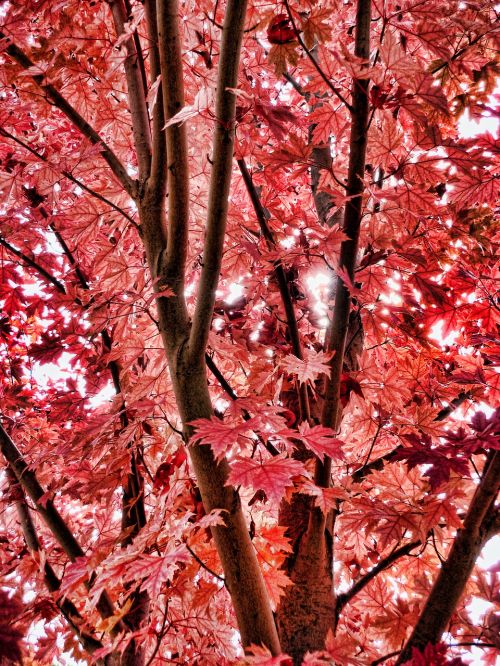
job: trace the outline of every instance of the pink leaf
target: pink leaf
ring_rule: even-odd
[[[299,433],[296,437],[301,440],[309,450],[313,451],[322,461],[325,455],[335,459],[343,459],[342,447],[344,442],[336,438],[335,432],[330,428],[319,425],[311,427],[307,422],[303,422],[299,427]]]
[[[304,472],[303,463],[289,458],[284,453],[263,462],[252,459],[239,457],[232,463],[227,485],[239,485],[257,490],[263,490],[270,501],[278,503],[282,498],[286,488],[293,485],[292,477]]]
[[[253,434],[252,426],[254,422],[253,419],[239,424],[235,424],[225,423],[213,415],[210,419],[198,419],[189,424],[195,428],[195,432],[191,439],[191,443],[197,442],[203,445],[210,445],[217,459],[221,459],[230,448],[238,443],[240,437],[244,436],[249,437]]]
[[[303,351],[306,358],[302,360],[291,354],[282,358],[281,365],[288,373],[297,375],[299,383],[311,382],[318,378],[322,374],[330,375],[330,369],[328,362],[332,357],[334,353],[318,352],[308,349]]]

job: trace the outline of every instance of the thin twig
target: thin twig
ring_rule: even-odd
[[[136,221],[125,211],[101,194],[95,191],[73,175],[68,170],[63,170],[59,172],[65,177],[90,195],[103,203],[104,203],[127,219],[130,224],[131,224],[139,230],[140,228]],[[57,167],[53,166],[45,156],[11,133],[4,128],[0,126],[0,134],[7,138],[9,138],[25,149],[53,169],[57,171]]]
[[[288,0],[284,0],[284,5],[286,9],[292,26],[298,41],[313,65],[323,80],[336,96],[346,107],[353,114],[353,108],[340,92],[333,84],[324,72],[310,51],[305,44],[300,34],[300,31],[295,22]]]
[[[338,595],[336,601],[335,611],[337,618],[344,607],[349,601],[363,589],[380,573],[389,567],[400,558],[408,554],[421,544],[421,540],[417,540],[395,549],[388,555],[382,559],[371,569],[354,583],[349,590],[344,593]]]
[[[185,541],[186,548],[200,566],[213,576],[225,583],[224,577],[219,575],[206,565],[197,555]]]
[[[281,259],[278,258],[274,263],[274,270],[285,312],[289,336],[291,341],[293,354],[299,359],[303,359],[303,353],[295,310],[290,291],[287,277]],[[244,159],[240,158],[237,162],[254,209],[260,229],[269,249],[272,250],[276,248],[276,242],[274,236],[267,223],[266,211],[263,206],[259,195]],[[305,383],[298,389],[301,416],[302,420],[310,420],[310,415],[309,399]]]
[[[221,386],[230,398],[235,402],[238,398],[238,397],[217,366],[210,355],[206,352],[205,357],[206,365],[219,382]],[[279,455],[279,451],[271,442],[263,440],[261,436],[257,434],[259,440],[273,457]],[[242,413],[244,420],[248,421],[253,417],[243,408]]]
[[[56,278],[52,275],[37,262],[10,244],[4,237],[0,235],[0,244],[4,247],[11,253],[17,257],[27,265],[33,268],[53,286],[57,289],[58,292],[64,295],[66,294],[66,290],[63,284]]]
[[[100,147],[100,154],[107,163],[119,181],[133,199],[137,193],[137,184],[128,174],[125,166],[97,132],[53,85],[46,82],[45,74],[31,74],[32,81],[47,95],[47,100],[59,109],[92,144]],[[17,45],[13,43],[7,35],[0,31],[0,39],[10,42],[4,51],[25,70],[36,69],[36,64]]]

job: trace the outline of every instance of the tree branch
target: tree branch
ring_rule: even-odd
[[[302,38],[299,30],[295,22],[288,0],[284,0],[284,4],[291,24],[295,33],[297,40],[316,70],[328,87],[335,95],[346,107],[349,111],[353,112],[354,102],[351,106],[337,88],[333,84],[323,71],[319,64],[312,53],[307,47]]]
[[[206,365],[219,382],[221,386],[230,398],[234,401],[238,399],[238,397],[217,366],[210,355],[206,352],[205,357]],[[273,444],[265,441],[257,434],[259,440],[272,456],[276,456],[280,453]],[[244,420],[248,421],[253,417],[243,408],[242,413]]]
[[[406,544],[394,550],[378,562],[375,566],[362,576],[344,593],[337,595],[335,609],[336,619],[338,619],[340,613],[346,604],[363,589],[380,573],[392,565],[395,561],[408,554],[421,544],[421,540],[417,540]]]
[[[353,79],[352,88],[351,126],[348,173],[346,194],[349,198],[345,206],[343,230],[348,238],[341,243],[339,266],[346,271],[353,282],[362,214],[369,105],[368,93],[369,79]],[[327,382],[321,420],[323,425],[337,429],[341,415],[340,384],[349,319],[351,296],[341,277],[336,277],[335,302],[331,322],[327,332],[326,349],[335,352],[330,363],[331,375]],[[370,34],[371,4],[370,0],[358,0],[356,18],[355,55],[368,63],[370,48]],[[325,458],[324,464],[318,461],[316,465],[315,478],[316,484],[327,488],[330,482],[331,459]],[[314,511],[315,519],[321,524],[324,519],[320,512]]]
[[[133,136],[139,170],[139,180],[144,183],[150,175],[151,161],[151,137],[147,107],[139,55],[137,48],[137,42],[131,34],[125,41],[126,56],[124,63],[129,105],[131,115]],[[125,23],[129,20],[124,0],[106,0],[110,7],[116,32],[118,37],[122,36],[125,31]]]
[[[128,535],[122,545],[127,545],[146,523],[146,519],[142,483],[137,464],[136,454],[129,445],[130,453],[130,471],[127,486],[124,490],[122,528],[134,527],[132,533]],[[58,241],[68,261],[73,269],[83,290],[89,290],[90,288],[86,278],[68,245],[58,230],[51,224],[50,226]],[[120,418],[122,427],[126,428],[129,423],[120,380],[120,367],[117,361],[111,360],[107,365],[111,375],[116,395],[122,395],[122,401],[120,409]],[[112,348],[112,339],[107,330],[103,328],[101,335],[104,347],[109,352]]]
[[[0,450],[24,490],[34,503],[38,512],[67,556],[72,562],[85,554],[78,542],[55,506],[52,500],[47,498],[47,494],[39,483],[36,474],[32,471],[8,434],[0,423]],[[106,592],[103,592],[97,604],[97,608],[103,618],[109,617],[114,614],[114,607]],[[115,627],[116,633],[123,629],[123,623],[119,622]],[[92,581],[86,583],[87,589],[91,589]]]
[[[168,176],[167,180],[168,196],[168,217],[167,221],[168,233],[166,255],[162,257],[160,274],[162,285],[169,286],[179,298],[184,298],[184,278],[188,238],[189,198],[189,173],[186,123],[175,123],[166,128],[166,149]],[[157,5],[158,39],[162,82],[163,108],[166,121],[172,118],[185,106],[182,56],[179,29],[179,9],[177,0],[164,0]]]
[[[135,49],[137,56],[137,62],[140,73],[140,78],[142,86],[144,98],[146,99],[148,91],[148,83],[146,70],[144,56],[139,34],[136,27],[133,32],[133,37]],[[132,17],[132,8],[129,0],[124,0],[127,19],[129,22]]]
[[[59,172],[65,177],[90,195],[100,201],[104,203],[127,219],[132,225],[139,229],[139,226],[133,218],[128,213],[101,194],[93,190],[80,180],[72,175],[70,171],[64,170]],[[6,130],[2,127],[0,127],[0,134],[7,138],[9,138],[25,149],[47,165],[55,170],[59,170],[53,166],[45,156],[31,147],[20,139]]]
[[[165,121],[162,84],[160,81],[156,96],[156,100],[150,112],[152,119],[152,157],[150,183],[149,184],[152,189],[159,189],[165,193],[168,169],[165,167],[167,159],[166,150],[166,137],[164,127]],[[161,75],[160,56],[158,44],[158,26],[156,4],[155,0],[144,0],[144,7],[148,32],[149,48],[150,78],[150,84],[154,85]]]
[[[190,355],[194,359],[204,354],[211,325],[217,285],[221,266],[229,202],[235,132],[236,95],[230,89],[237,88],[239,63],[246,8],[246,0],[230,0],[227,5],[222,34],[215,115],[215,126],[213,142],[213,164],[210,182],[206,235],[197,300],[189,342]]]
[[[282,261],[279,257],[274,263],[274,270],[284,308],[293,353],[298,359],[303,359],[302,346],[294,307]],[[247,167],[245,160],[241,158],[237,162],[254,209],[261,232],[270,250],[276,249],[276,241],[267,223],[266,213]],[[307,385],[303,384],[298,389],[301,415],[301,420],[308,420],[310,416],[309,397],[307,391]]]
[[[224,576],[221,576],[208,567],[198,556],[185,541],[184,544],[189,552],[198,564],[210,574],[214,577],[224,582],[225,582]]]
[[[463,647],[493,648],[495,648],[498,646],[494,643],[485,643],[481,642],[465,641],[467,642],[450,643],[446,646],[450,648]],[[371,662],[370,666],[378,666],[384,662],[392,657],[397,656],[402,651],[396,650],[381,657]]]
[[[44,74],[33,74],[30,79],[46,93],[49,102],[58,108],[80,131],[93,145],[101,146],[101,155],[124,188],[131,197],[135,199],[137,192],[137,184],[128,174],[126,168],[109,146],[104,141],[96,131],[64,97],[52,84],[44,83],[45,78]],[[4,51],[25,70],[36,67],[35,63],[16,45],[11,42]],[[0,39],[9,40],[9,37],[0,31]]]
[[[379,471],[388,463],[396,459],[399,453],[404,447],[400,445],[386,454],[370,462],[366,463],[352,474],[352,479],[355,483],[359,483],[367,476],[376,470]],[[450,404],[440,410],[434,420],[439,421],[445,420],[450,414],[467,400],[471,398],[470,392],[461,392],[457,397],[451,400]]]
[[[14,501],[26,544],[29,550],[37,553],[41,550],[39,541],[22,488],[12,470],[9,466],[6,471],[9,482],[12,497]],[[90,654],[103,647],[102,643],[92,635],[82,629],[84,620],[73,603],[67,598],[56,599],[56,603],[61,613],[77,636],[83,646]],[[44,564],[44,578],[47,589],[52,593],[56,593],[60,588],[61,583],[50,563],[46,560]]]
[[[396,662],[396,666],[400,665],[409,659],[414,647],[422,651],[428,643],[435,644],[439,642],[457,605],[483,546],[491,535],[491,522],[496,520],[494,508],[495,500],[500,487],[500,451],[490,451],[481,479],[477,487],[464,520],[462,528],[458,530],[449,553],[440,570],[424,607],[410,637]]]
[[[33,268],[48,282],[54,286],[59,293],[66,294],[66,289],[62,283],[34,260],[13,246],[0,234],[0,245],[6,248],[9,252],[17,257],[27,265]]]

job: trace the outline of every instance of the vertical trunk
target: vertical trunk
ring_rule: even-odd
[[[283,651],[292,657],[294,666],[300,666],[304,655],[308,651],[323,649],[327,631],[333,627],[335,599],[333,594],[332,561],[332,551],[331,540],[323,534],[318,534],[310,526],[303,536],[296,544],[296,559],[292,564],[290,575],[293,585],[288,587],[278,610],[278,627]]]
[[[335,626],[335,595],[333,587],[333,531],[329,521],[318,508],[308,509],[307,531],[296,541],[290,573],[294,586],[289,588],[278,609],[278,620],[283,650],[292,656],[295,664],[300,664],[305,652],[322,649],[329,629]],[[353,281],[362,213],[368,116],[369,110],[368,93],[369,81],[365,79],[354,79],[352,86],[352,101],[350,106],[352,121],[351,128],[348,179],[346,193],[350,198],[345,208],[343,229],[348,239],[342,243],[339,263]],[[327,335],[327,349],[335,352],[331,364],[331,376],[326,385],[321,421],[323,425],[337,429],[341,418],[340,385],[349,321],[351,297],[343,281],[337,278],[333,316]],[[355,55],[365,61],[369,60],[371,0],[358,0],[356,18]],[[330,486],[331,460],[326,457],[324,462],[316,461],[315,483],[322,487]],[[299,522],[304,525],[304,515],[292,515],[292,510],[281,512],[291,532]]]

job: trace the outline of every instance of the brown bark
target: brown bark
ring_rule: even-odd
[[[281,652],[265,586],[241,507],[239,496],[235,489],[225,485],[228,477],[228,465],[225,460],[217,464],[209,446],[191,445],[189,451],[206,512],[216,509],[224,510],[225,526],[211,528],[223,568],[226,586],[231,596],[244,646],[264,643],[275,654]],[[176,306],[170,302],[174,299],[158,298],[159,323],[168,357],[169,367],[180,415],[183,423],[185,440],[189,440],[192,430],[187,424],[198,418],[209,418],[213,413],[208,387],[204,357],[193,362],[189,357],[187,344],[173,345],[169,323]]]
[[[458,530],[447,559],[443,564],[416,625],[410,637],[398,658],[396,666],[403,664],[411,657],[412,647],[422,651],[428,643],[435,644],[439,642],[464,591],[465,587],[484,544],[492,536],[496,514],[494,508],[495,502],[500,486],[500,451],[492,451],[489,455],[481,480],[472,499],[463,524],[463,528]]]

